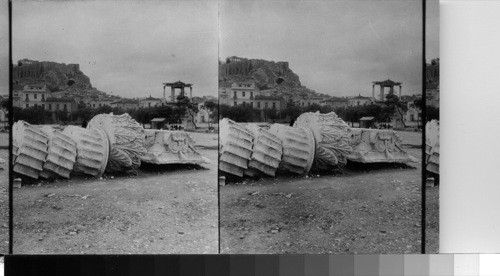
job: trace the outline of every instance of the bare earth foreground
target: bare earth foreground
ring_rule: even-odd
[[[302,253],[386,254],[421,253],[421,163],[412,163],[412,167],[390,164],[364,164],[348,165],[343,175],[310,175],[305,178],[282,176],[275,179],[265,179],[258,181],[247,180],[237,183],[230,183],[220,188],[221,254],[246,253],[250,254],[263,253],[275,254],[282,253]],[[401,132],[406,151],[420,161],[422,157],[421,142],[421,133],[413,132]]]
[[[426,187],[426,240],[426,254],[435,254],[439,253],[439,186],[435,186],[433,187]]]
[[[9,137],[8,133],[0,133],[0,158],[6,162],[4,164],[0,164],[0,254],[8,254],[9,238],[8,234],[9,228],[9,216],[8,193],[9,176],[8,161],[8,142]]]
[[[184,254],[218,253],[218,210],[217,187],[217,134],[196,134],[192,136],[199,145],[204,145],[200,152],[213,163],[201,166],[166,166],[158,167],[150,166],[140,171],[138,177],[114,176],[102,180],[90,179],[78,179],[26,186],[14,190],[14,253],[21,254],[39,253],[114,254],[140,253],[163,254],[167,253]]]

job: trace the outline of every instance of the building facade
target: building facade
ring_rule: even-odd
[[[146,98],[139,100],[139,108],[149,108],[161,106],[162,102],[162,100],[160,99],[154,98],[150,96],[147,98]]]
[[[137,109],[139,108],[139,102],[138,100],[126,99],[122,99],[111,103],[111,107],[116,108],[120,108],[124,110]]]
[[[286,103],[283,97],[273,96],[256,96],[254,102],[254,108],[256,108],[260,110],[269,109],[275,109],[279,111],[286,108]]]
[[[358,95],[358,96],[348,99],[348,106],[364,106],[369,105],[373,103],[373,98],[361,96],[362,95]]]
[[[334,108],[338,108],[347,107],[348,105],[348,100],[344,98],[332,97],[331,98],[321,101],[320,104],[322,106],[328,106]]]
[[[49,97],[42,103],[39,105],[45,110],[51,112],[58,112],[63,111],[68,115],[72,112],[77,110],[78,106],[76,102],[73,98],[61,98]]]
[[[236,82],[232,84],[229,93],[230,102],[229,106],[244,105],[248,105],[253,107],[254,103],[255,97],[259,95],[258,91],[255,86],[255,82],[251,81],[244,82]]]
[[[41,106],[41,103],[45,101],[50,96],[50,92],[48,92],[45,84],[31,84],[22,86],[18,85],[14,85],[13,90],[13,106],[22,108],[26,108],[38,106]]]

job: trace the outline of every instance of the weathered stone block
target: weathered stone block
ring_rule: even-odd
[[[109,142],[104,130],[96,128],[83,128],[75,126],[69,126],[64,129],[63,134],[69,137],[76,142],[77,151],[77,155],[73,169],[74,172],[78,173],[82,173],[97,177],[103,174],[107,166],[109,153]]]
[[[48,154],[41,173],[40,176],[44,178],[51,178],[54,174],[62,177],[68,179],[76,161],[77,151],[77,144],[72,138],[64,134],[60,131],[49,126],[44,126],[40,128],[46,133],[49,138],[48,147]]]
[[[293,126],[300,127],[308,127],[312,132],[315,139],[315,154],[313,166],[312,170],[342,170],[347,162],[346,156],[352,153],[352,148],[350,144],[350,140],[351,136],[350,131],[350,127],[340,118],[333,112],[322,114],[318,112],[314,113],[308,112],[300,115],[296,120]]]
[[[231,174],[241,177],[244,175],[244,170],[248,169],[248,163],[251,158],[253,143],[253,136],[251,132],[242,125],[228,119],[222,119],[219,124],[219,170]]]
[[[274,177],[276,171],[280,164],[283,151],[280,139],[265,129],[255,124],[246,124],[245,127],[252,133],[254,138],[251,158],[248,164],[248,169],[244,171],[246,175],[253,177],[259,176],[262,173],[266,175]]]
[[[439,157],[440,159],[439,150],[439,144],[440,146],[439,137],[439,121],[435,120],[426,123],[426,140],[425,138],[426,143],[426,147],[425,151],[426,155],[426,162],[425,167],[427,171],[432,173],[439,174]]]
[[[20,120],[13,125],[13,171],[20,174],[36,179],[38,179],[39,175],[43,170],[43,165],[45,162],[48,152],[48,136],[40,129],[27,123],[27,122]]]
[[[92,118],[88,124],[88,128],[100,128],[104,130],[110,142],[110,149],[109,160],[106,171],[111,172],[122,172],[130,170],[135,170],[140,166],[142,157],[146,154],[144,128],[127,114],[115,115],[111,114],[99,114]]]
[[[306,175],[310,170],[313,163],[315,151],[315,142],[313,134],[309,128],[301,127],[292,127],[280,124],[273,124],[268,131],[280,139],[283,149],[283,154],[278,169],[282,171],[290,172],[301,175]]]
[[[390,130],[369,129],[359,128],[351,128],[352,137],[351,144],[353,151],[351,154],[347,155],[347,160],[364,163],[394,163],[417,162],[419,161],[407,153],[403,148],[401,144],[402,140],[396,131]]]
[[[157,164],[197,164],[210,163],[210,160],[204,157],[197,151],[194,140],[191,137],[188,132],[179,131],[157,130],[144,130],[145,136],[145,147],[147,151],[146,154],[141,157],[142,162]]]

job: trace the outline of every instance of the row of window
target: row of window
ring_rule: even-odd
[[[241,91],[242,93],[242,97],[245,97],[246,95],[245,91]],[[234,91],[234,97],[237,97],[237,91]],[[250,97],[253,97],[253,91],[250,92]]]
[[[33,99],[36,100],[38,99],[38,94],[36,93],[34,94],[33,95]],[[27,92],[25,95],[25,100],[28,101],[29,101],[29,95]],[[45,94],[41,94],[41,99],[42,101],[45,100]]]
[[[60,106],[59,104],[55,104],[55,110],[60,110]],[[52,104],[47,104],[48,108],[48,110],[52,110]],[[67,110],[67,104],[63,104],[63,110]],[[40,107],[44,109],[45,109],[45,104],[41,104]],[[38,104],[34,104],[33,107],[38,108],[39,106]],[[28,104],[26,104],[26,108],[28,108],[31,106]]]
[[[261,108],[261,102],[257,102],[257,108]],[[276,102],[272,102],[272,108],[276,108]],[[268,108],[269,106],[268,107],[268,102],[265,102],[264,104],[264,108]],[[254,103],[253,102],[249,102],[249,106],[252,107],[254,107]],[[236,101],[234,101],[234,105],[232,106],[236,106],[238,105]],[[242,105],[245,106],[246,106],[246,102],[242,102]]]

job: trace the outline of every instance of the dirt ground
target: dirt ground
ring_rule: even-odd
[[[8,161],[8,133],[0,133],[0,158],[5,162],[2,164],[0,164],[0,254],[8,254],[9,238],[9,216],[8,193],[9,176]]]
[[[75,179],[50,183],[41,183],[14,190],[14,253],[95,254],[136,254],[140,253],[163,254],[191,254],[218,253],[217,150],[207,148],[217,145],[216,134],[199,134],[197,144],[205,147],[199,151],[213,163],[201,166],[149,166],[142,169],[138,176],[125,177],[121,176],[105,176],[104,180],[88,179]]]
[[[348,165],[343,175],[310,175],[304,178],[285,176],[273,179],[264,179],[256,181],[248,180],[232,183],[228,183],[220,188],[221,252],[225,254],[238,253],[254,254],[259,253],[279,254],[286,253],[301,253],[388,254],[421,253],[421,163],[411,163],[412,167],[391,164],[377,165],[360,164]],[[409,154],[421,161],[421,133],[413,132],[401,132],[403,142]]]
[[[426,254],[434,254],[439,253],[439,185],[434,187],[426,187],[426,249]]]

